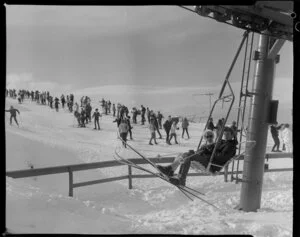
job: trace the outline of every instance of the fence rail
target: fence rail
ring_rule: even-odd
[[[84,182],[74,183],[73,178],[73,172],[78,171],[88,170],[89,169],[106,168],[125,165],[114,160],[112,161],[108,161],[88,163],[70,165],[49,167],[43,168],[31,169],[12,171],[7,171],[6,176],[14,178],[24,178],[38,176],[56,174],[65,173],[69,173],[69,196],[73,196],[73,189],[79,187],[96,184],[103,183],[120,180],[128,179],[129,189],[132,189],[132,178],[152,178],[157,176],[150,174],[132,174],[132,167],[128,166],[128,175],[97,180],[88,181]],[[269,153],[264,157],[267,159],[292,158],[294,154],[290,153]],[[163,158],[149,158],[152,162],[159,163],[172,163],[175,157],[165,157]],[[293,171],[293,168],[283,168],[279,169],[269,169],[264,172],[267,172]],[[137,164],[148,164],[145,160],[138,158],[134,158],[130,159],[127,159]],[[189,173],[188,176],[207,176],[210,174],[200,173]],[[225,175],[225,172],[220,172],[216,175]],[[238,160],[243,160],[245,156],[241,156]],[[233,173],[231,172],[226,172],[226,175]],[[243,173],[240,171],[236,173]],[[234,174],[237,172],[233,172]]]

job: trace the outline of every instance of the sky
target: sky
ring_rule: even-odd
[[[192,13],[176,6],[28,6],[12,5],[7,7],[7,87],[46,89],[52,92],[58,91],[67,93],[80,90],[104,90],[111,87],[110,92],[116,92],[120,94],[128,92],[152,91],[159,87],[175,94],[179,91],[191,97],[194,92],[190,90],[202,88],[204,92],[213,88],[217,91],[221,86],[241,40],[244,31]],[[293,49],[292,42],[286,42],[280,51],[281,59],[276,68],[276,76],[273,95],[281,100],[292,102],[292,93],[280,93],[282,85],[289,86],[289,91],[292,91],[293,66]],[[229,80],[233,83],[237,83],[241,80],[243,59],[241,54]],[[131,101],[137,101],[141,98],[130,98]],[[259,36],[255,35],[255,45]],[[155,104],[160,102],[157,97]]]

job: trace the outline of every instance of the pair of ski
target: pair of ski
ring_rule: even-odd
[[[132,162],[120,156],[116,150],[115,153],[118,158],[118,161],[123,164],[128,165],[137,169],[144,171],[153,175],[173,185],[179,189],[186,197],[193,201],[193,199],[191,196],[198,199],[215,208],[219,209],[218,207],[202,198],[198,195],[205,195],[205,194],[199,191],[186,186],[181,185],[177,185],[173,183],[169,180],[170,177],[162,173],[161,172],[158,168],[156,164],[146,157],[140,153],[134,148],[126,142],[119,136],[118,137],[121,141],[126,143],[126,147],[130,148],[133,151],[137,154],[154,168],[159,172],[157,173],[156,173],[143,167]]]

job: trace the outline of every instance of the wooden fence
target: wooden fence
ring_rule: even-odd
[[[58,166],[42,168],[11,171],[6,171],[6,176],[14,178],[22,178],[54,174],[65,173],[69,173],[69,196],[73,196],[73,189],[79,187],[96,184],[110,182],[112,181],[128,179],[129,189],[132,189],[132,178],[152,178],[156,176],[149,174],[132,174],[132,167],[128,165],[128,175],[124,175],[122,176],[89,181],[76,183],[73,182],[73,172],[77,171],[81,171],[90,169],[105,168],[126,165],[114,160],[112,161],[108,161],[88,163],[78,164],[72,165]],[[291,158],[293,157],[292,153],[270,153],[266,155],[266,159],[287,158]],[[156,163],[171,163],[174,159],[174,157],[165,157],[163,158],[148,158],[152,161]],[[266,172],[292,171],[293,168],[282,168],[278,169],[270,169],[264,171]],[[130,159],[127,159],[137,164],[148,164],[145,160],[138,158],[134,158]],[[188,176],[208,176],[208,174],[200,173],[189,173]],[[226,182],[228,177],[224,175],[233,174],[230,172],[221,172],[217,175],[223,175]],[[243,155],[238,159],[243,161]],[[238,171],[237,173],[242,173],[242,171]],[[236,172],[233,172],[235,175]]]

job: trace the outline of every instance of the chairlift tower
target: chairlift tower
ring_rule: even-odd
[[[247,212],[256,211],[260,208],[262,192],[265,156],[269,124],[275,123],[276,115],[271,116],[273,87],[275,74],[275,69],[276,65],[279,61],[279,52],[286,40],[292,41],[293,33],[293,19],[291,16],[293,9],[293,1],[280,1],[276,2],[266,1],[257,1],[254,5],[246,6],[230,6],[226,5],[210,6],[195,6],[194,10],[181,6],[186,9],[195,12],[201,16],[215,19],[219,22],[231,25],[246,30],[260,34],[257,51],[255,51],[254,58],[256,64],[252,87],[252,90],[245,95],[251,97],[251,101],[249,111],[248,124],[247,141],[256,141],[254,149],[248,142],[246,146],[243,169],[242,185],[241,189],[239,209]]]

